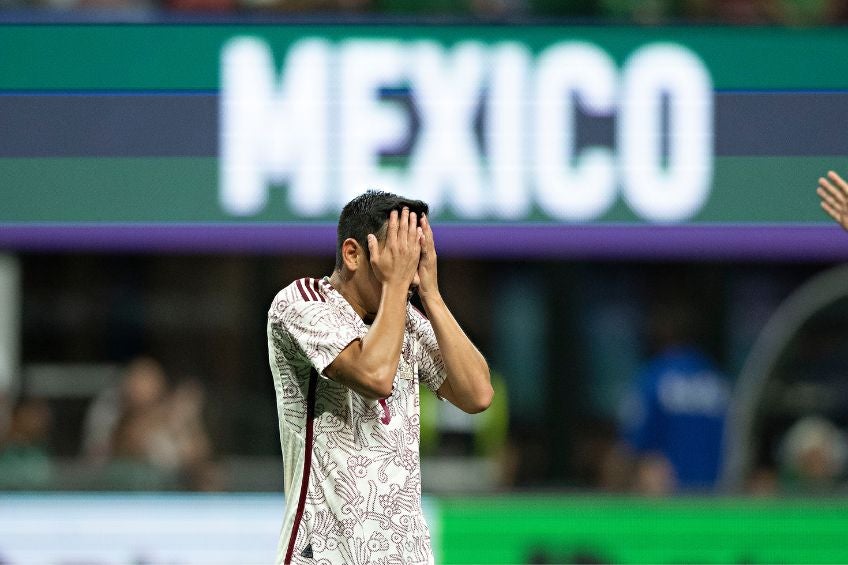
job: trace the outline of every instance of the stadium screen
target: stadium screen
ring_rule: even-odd
[[[848,243],[831,239],[832,229],[814,197],[815,180],[829,169],[841,169],[848,144],[848,62],[841,54],[848,30],[522,26],[304,25],[6,25],[0,27],[0,175],[4,180],[4,205],[0,210],[0,246],[11,249],[220,250],[317,252],[332,248],[334,220],[343,202],[366,188],[381,188],[429,200],[443,252],[470,256],[780,258],[848,258]]]

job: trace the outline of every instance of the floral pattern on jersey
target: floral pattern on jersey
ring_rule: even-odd
[[[340,384],[319,376],[315,388],[314,443],[303,517],[296,534],[292,563],[411,564],[430,561],[430,537],[421,508],[419,445],[420,434],[418,386],[419,381],[435,392],[441,385],[446,374],[432,327],[423,315],[409,305],[402,350],[391,396],[384,401],[391,418],[385,418],[382,403],[365,399]],[[279,292],[269,311],[269,351],[280,419],[281,440],[285,461],[302,461],[306,429],[307,397],[313,368],[320,374],[352,340],[363,337],[368,329],[346,301],[325,280],[302,279]],[[277,562],[282,562],[294,522],[294,504],[287,506]],[[291,469],[286,474],[286,499],[295,501],[300,491],[302,469]],[[310,544],[314,558],[303,558],[300,553]]]

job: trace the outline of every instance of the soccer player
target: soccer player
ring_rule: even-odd
[[[834,171],[829,171],[827,177],[819,177],[817,192],[821,200],[821,205],[825,212],[829,215],[846,230],[848,230],[848,183],[843,179]]]
[[[434,240],[426,203],[383,192],[369,191],[353,199],[343,208],[339,220],[335,270],[329,278],[300,278],[279,292],[270,307],[268,322],[269,355],[277,399],[287,502],[276,563],[415,564],[433,563],[429,531],[422,514],[419,450],[419,382],[469,414],[486,410],[493,398],[487,362],[460,327],[443,300],[438,287]],[[419,294],[426,316],[408,302],[413,291]]]

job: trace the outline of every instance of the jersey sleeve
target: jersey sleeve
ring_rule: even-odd
[[[418,357],[420,382],[433,392],[437,391],[442,385],[447,375],[445,366],[435,334],[431,324],[420,312],[416,311],[411,314],[413,322],[414,334],[418,343],[419,351]]]
[[[333,304],[321,301],[298,301],[290,304],[283,310],[278,322],[300,348],[312,365],[322,377],[326,377],[323,372],[330,363],[353,341],[362,337],[355,321]]]

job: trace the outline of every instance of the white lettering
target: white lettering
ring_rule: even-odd
[[[412,49],[410,58],[413,98],[421,120],[417,143],[413,151],[410,168],[413,193],[416,197],[428,201],[436,214],[445,203],[446,196],[459,216],[472,218],[481,216],[484,211],[481,205],[484,193],[483,178],[479,152],[474,134],[473,120],[478,104],[484,73],[484,50],[481,44],[473,42],[461,43],[448,52],[434,42],[418,42]]]
[[[528,118],[529,78],[531,67],[531,55],[527,49],[518,43],[503,43],[493,47],[488,85],[489,89],[484,135],[488,161],[488,167],[492,196],[486,200],[485,210],[488,214],[505,219],[521,219],[529,212],[531,204],[526,175],[530,141],[527,128]]]
[[[327,101],[328,67],[330,46],[322,40],[304,40],[294,45],[287,55],[284,74],[279,90],[275,91],[274,84],[275,75],[271,53],[264,41],[250,38],[238,38],[225,45],[222,57],[222,85],[220,99],[220,199],[222,207],[229,213],[238,216],[252,215],[262,211],[267,204],[269,183],[288,184],[289,201],[294,212],[306,216],[324,213],[328,207]]]
[[[381,102],[379,92],[381,87],[402,85],[405,79],[406,63],[403,45],[394,41],[351,40],[341,43],[339,50],[339,81],[337,88],[340,112],[339,125],[340,176],[337,180],[339,188],[336,205],[340,208],[356,195],[368,189],[378,189],[393,192],[405,192],[398,176],[395,172],[380,167],[380,153],[382,149],[394,146],[400,143],[409,127],[407,117],[396,105]]]
[[[685,221],[701,209],[709,193],[712,177],[713,136],[712,117],[712,86],[709,74],[699,59],[686,50],[674,45],[650,45],[640,49],[629,58],[625,65],[622,82],[622,99],[618,121],[618,135],[624,196],[631,208],[642,217],[657,222]],[[662,104],[664,97],[668,102],[668,165],[663,167],[662,142]]]
[[[600,49],[588,43],[568,43],[550,47],[539,57],[536,84],[534,155],[536,160],[534,164],[535,182],[539,202],[550,215],[563,220],[584,221],[595,219],[602,214],[613,204],[615,197],[615,175],[612,152],[608,148],[597,147],[585,148],[581,154],[576,154],[575,99],[589,115],[611,114],[615,98],[616,74],[613,60]]]
[[[705,65],[686,48],[671,43],[642,46],[627,60],[620,74],[610,55],[588,42],[563,42],[547,47],[535,61],[528,47],[512,41],[490,45],[468,40],[449,47],[430,41],[352,39],[335,44],[323,39],[303,39],[291,45],[278,80],[268,44],[257,38],[237,38],[224,45],[221,62],[219,198],[223,210],[235,216],[257,215],[267,208],[270,186],[285,186],[289,209],[296,217],[315,217],[335,212],[352,197],[372,187],[428,200],[434,215],[448,208],[457,218],[513,220],[527,219],[535,207],[550,219],[584,223],[602,218],[615,204],[619,184],[626,204],[641,218],[653,222],[677,222],[689,220],[703,208],[711,187],[713,163],[713,87]],[[578,115],[588,120],[616,117],[615,147],[578,144]],[[409,146],[408,166],[381,162],[381,154],[400,154]],[[382,96],[388,89],[403,93],[408,87],[409,99],[399,103]]]

